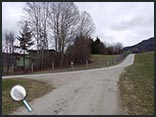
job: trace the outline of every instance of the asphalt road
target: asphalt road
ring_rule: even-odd
[[[117,82],[118,82],[120,74],[123,72],[124,68],[128,66],[133,64],[135,54],[130,54],[123,62],[117,65],[109,67],[103,68],[86,70],[69,72],[53,73],[43,74],[25,75],[11,76],[1,77],[4,78],[11,78],[24,77],[44,81],[50,84],[55,87],[57,88],[42,97],[33,100],[32,102],[29,102],[33,110],[32,112],[28,112],[24,106],[18,109],[14,112],[11,114],[16,115],[117,115],[124,114],[121,107],[120,100],[119,90]]]

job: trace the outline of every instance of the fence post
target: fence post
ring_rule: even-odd
[[[114,59],[112,59],[112,65],[114,65]]]
[[[88,67],[88,60],[86,60],[86,67]]]
[[[106,61],[106,68],[108,65],[107,66],[108,62],[109,61]]]
[[[52,62],[52,70],[54,70],[54,62]]]
[[[14,64],[12,64],[11,69],[11,74],[14,74]]]
[[[101,59],[99,59],[99,68],[101,65]]]
[[[31,65],[31,71],[33,74],[33,62]]]
[[[108,66],[107,65],[107,62],[105,60],[104,62],[104,67]]]
[[[112,60],[110,60],[110,67],[112,64]]]

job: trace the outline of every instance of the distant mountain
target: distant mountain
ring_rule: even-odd
[[[128,50],[131,50],[132,53],[139,53],[143,52],[152,51],[154,50],[154,37],[152,37],[146,40],[143,40],[143,41],[137,44],[132,46],[124,47],[122,50],[122,52],[124,52]]]

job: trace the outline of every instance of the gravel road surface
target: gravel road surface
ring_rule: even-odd
[[[67,72],[55,73],[40,74],[28,75],[8,76],[2,77],[3,79],[10,78],[24,77],[44,81],[57,88],[47,94],[39,98],[35,99],[31,102],[29,102],[33,110],[32,112],[28,112],[24,106],[18,109],[14,112],[13,111],[12,115],[117,115],[124,114],[121,107],[119,91],[117,82],[118,82],[120,74],[121,74],[125,67],[126,67],[133,64],[135,54],[130,54],[123,62],[117,65],[109,67],[103,68],[94,69],[78,71]]]

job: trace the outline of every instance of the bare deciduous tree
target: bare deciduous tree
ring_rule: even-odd
[[[74,42],[74,41],[77,36],[90,37],[94,31],[95,27],[91,17],[87,12],[82,12],[80,17],[78,7],[73,3],[75,2],[27,2],[26,6],[24,9],[24,16],[22,20],[20,21],[28,21],[29,26],[32,31],[33,37],[36,39],[38,60],[38,64],[42,70],[45,59],[44,61],[45,55],[44,50],[48,48],[50,40],[52,42],[55,48],[55,49],[59,54],[58,60],[60,64],[60,67],[62,67],[65,51],[70,44]],[[51,35],[51,39],[50,37],[49,35]]]
[[[94,33],[95,29],[95,27],[91,17],[88,13],[84,11],[84,12],[81,13],[79,21],[77,26],[77,30],[76,34],[77,36],[74,41],[73,45],[70,46],[67,51],[68,58],[72,60],[77,64],[83,64],[87,61],[89,60],[89,56],[91,51],[91,47],[90,40],[89,40],[91,35]]]
[[[32,31],[32,34],[36,41],[37,47],[37,63],[40,68],[41,62],[40,63],[41,53],[41,41],[42,43],[41,37],[41,33],[42,35],[41,30],[41,3],[39,2],[28,2],[27,1],[26,6],[24,9],[24,15],[22,19],[21,18],[21,23],[22,25],[25,20],[28,21],[28,25],[29,25]]]
[[[121,50],[123,47],[122,43],[119,42],[113,45],[113,49],[115,54],[120,54]]]
[[[77,6],[72,2],[57,2],[59,3],[55,3],[51,4],[51,16],[50,20],[51,19],[50,23],[54,40],[55,44],[55,48],[60,54],[60,65],[62,68],[63,57],[65,49],[73,40],[76,35],[75,35],[77,30],[76,29],[77,23],[78,25],[79,17],[79,12]]]
[[[13,56],[14,50],[14,46],[15,36],[14,32],[10,31],[4,31],[3,34],[3,40],[2,38],[3,48],[2,46],[3,50],[3,53],[6,53],[6,59],[5,57],[6,61],[5,59],[6,63],[6,65],[7,69],[6,67],[7,71],[7,75],[9,72],[9,67],[13,64],[14,60]]]
[[[79,30],[79,35],[83,36],[84,37],[89,37],[93,34],[95,30],[95,26],[91,17],[90,14],[85,11],[84,11],[82,12],[81,13],[80,18],[78,32]]]
[[[44,49],[48,49],[48,32],[49,28],[48,24],[49,16],[50,12],[49,14],[49,4],[51,3],[47,2],[27,2],[26,7],[24,9],[24,16],[22,20],[20,21],[26,21],[24,20],[28,21],[28,23],[32,31],[33,36],[36,40],[37,46],[38,60],[38,64],[40,67],[41,70],[43,68],[44,56]]]
[[[90,50],[89,39],[82,36],[77,38],[76,39],[74,43],[74,62],[78,64],[83,64],[87,61],[85,60],[89,60]]]

